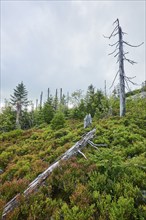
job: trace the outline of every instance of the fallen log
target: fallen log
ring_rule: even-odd
[[[27,189],[22,193],[22,196],[24,196],[24,198],[28,198],[32,193],[36,191],[39,186],[42,185],[42,184],[52,172],[53,170],[59,166],[61,161],[66,160],[67,160],[71,157],[79,153],[87,159],[86,157],[81,151],[88,143],[94,136],[96,129],[94,129],[89,132],[80,140],[68,150],[55,162],[50,166],[42,173],[36,177],[36,179],[29,184]],[[20,194],[17,194],[16,196],[5,205],[2,216],[2,220],[6,219],[7,214],[13,210],[14,210],[14,208],[18,206],[20,202]]]

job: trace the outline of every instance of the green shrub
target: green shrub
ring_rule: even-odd
[[[11,106],[7,106],[9,107],[5,107],[4,110],[3,108],[1,113],[0,111],[0,131],[4,132],[8,132],[15,129],[16,113],[14,110],[13,111]]]
[[[13,138],[17,138],[22,135],[23,131],[21,130],[14,130],[9,132],[3,133],[0,135],[0,140],[2,141],[7,140],[11,140]]]
[[[63,128],[65,125],[65,118],[63,113],[61,112],[57,112],[51,122],[51,125],[52,129],[57,130]]]

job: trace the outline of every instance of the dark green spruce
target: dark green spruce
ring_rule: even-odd
[[[21,127],[20,119],[23,107],[26,108],[28,104],[28,102],[27,98],[28,92],[26,89],[25,84],[24,86],[23,82],[22,82],[16,86],[16,90],[15,88],[14,91],[13,95],[11,95],[11,103],[14,107],[15,105],[16,111],[16,128],[18,129],[22,128]]]

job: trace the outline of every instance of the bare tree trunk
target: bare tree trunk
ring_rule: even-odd
[[[62,104],[62,88],[60,88],[60,104]]]
[[[36,111],[38,107],[38,99],[36,99]]]
[[[20,102],[17,102],[17,107],[16,120],[16,127],[17,129],[21,129],[20,120],[21,109],[21,105]]]
[[[30,195],[37,190],[37,189],[46,179],[53,171],[56,168],[60,166],[60,162],[64,160],[67,160],[73,156],[79,153],[86,158],[85,155],[80,151],[89,143],[90,145],[90,143],[94,144],[90,141],[94,136],[96,131],[96,129],[94,129],[89,132],[80,140],[68,150],[55,162],[50,166],[41,174],[33,181],[29,184],[28,188],[24,191],[22,195],[26,198],[29,198]],[[5,205],[2,216],[2,220],[4,220],[9,212],[10,212],[15,209],[14,208],[18,206],[20,202],[20,194],[17,194],[14,198]]]
[[[119,87],[120,91],[120,117],[124,116],[126,111],[125,98],[125,80],[124,76],[125,78],[124,67],[124,61],[123,56],[124,58],[123,50],[123,46],[122,31],[121,27],[119,26],[118,30],[119,36],[119,74],[120,86],[119,84],[120,88]]]
[[[66,103],[67,109],[69,106],[69,92],[67,92],[67,96]]]
[[[58,92],[56,88],[56,91],[54,101],[54,108],[56,112],[58,108]]]
[[[107,95],[106,88],[106,79],[104,82],[104,89],[105,97]]]
[[[48,87],[48,102],[50,98],[50,89]]]
[[[42,108],[42,104],[43,92],[41,92],[40,99],[40,108]]]

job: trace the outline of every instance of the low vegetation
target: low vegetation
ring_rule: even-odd
[[[110,100],[112,104],[112,114],[105,114],[108,110],[99,109],[93,112],[93,122],[91,126],[85,129],[83,127],[83,118],[80,113],[79,108],[83,107],[83,103],[67,114],[56,112],[49,124],[45,123],[38,125],[27,130],[12,130],[8,132],[1,132],[0,139],[0,213],[1,216],[5,204],[10,200],[18,193],[22,193],[27,187],[30,182],[34,179],[76,142],[88,131],[95,127],[96,133],[93,142],[97,144],[103,143],[108,145],[99,147],[98,150],[88,145],[83,151],[87,158],[87,160],[79,154],[79,155],[61,163],[60,167],[55,170],[41,187],[27,201],[21,196],[21,204],[14,211],[9,213],[6,219],[37,220],[53,219],[58,220],[109,220],[123,220],[146,219],[146,99],[127,99],[127,112],[126,116],[121,118],[118,116],[119,112],[118,101],[117,97]]]

